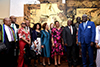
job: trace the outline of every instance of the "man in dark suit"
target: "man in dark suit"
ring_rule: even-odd
[[[1,67],[15,67],[13,66],[13,62],[14,56],[13,58],[14,54],[14,50],[15,40],[14,31],[10,26],[11,22],[9,18],[4,18],[3,22],[5,23],[2,25],[2,29],[0,31],[2,31],[2,36],[1,34],[2,40],[2,42],[4,42],[7,48],[7,50],[3,52],[2,57],[0,57],[1,58],[0,61],[2,60],[1,65]]]
[[[32,32],[33,30],[30,26],[30,21],[29,20],[25,20],[26,25],[26,29],[30,32],[31,38],[31,45],[32,43]],[[29,63],[31,64],[29,64],[28,65],[28,66],[32,66],[31,63],[31,62],[31,58]],[[30,49],[30,45],[28,48]]]
[[[76,45],[77,47],[76,42],[76,34],[77,30],[74,25],[73,27],[72,25],[72,21],[70,20],[68,20],[67,25],[69,25],[65,27],[63,31],[63,40],[67,48],[67,55],[68,63],[69,67],[73,66],[72,65],[72,62],[74,66],[75,67],[77,66],[76,61],[76,53],[75,55],[76,51]],[[72,56],[73,57],[73,63],[72,61]]]
[[[19,26],[20,25],[16,24],[16,17],[14,16],[10,16],[11,24],[10,26],[15,30],[16,42],[15,41],[14,54],[14,65],[17,66],[18,53],[19,44],[18,40],[19,42],[18,32]]]
[[[96,31],[95,30],[95,26],[94,22],[90,21],[87,20],[87,16],[85,13],[82,17],[82,21],[84,21],[79,25],[78,38],[79,46],[81,46],[82,50],[82,55],[83,67],[87,67],[87,64],[86,53],[88,49],[89,60],[90,62],[89,67],[94,67],[93,60],[93,46],[95,41],[95,37]]]

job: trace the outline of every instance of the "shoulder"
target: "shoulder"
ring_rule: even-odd
[[[19,28],[19,25],[18,24],[14,24],[18,27],[16,28]]]
[[[89,24],[94,24],[94,22],[92,21],[88,21]]]

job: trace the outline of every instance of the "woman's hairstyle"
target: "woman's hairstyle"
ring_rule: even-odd
[[[33,29],[36,30],[37,26],[38,24],[40,28],[38,29],[41,30],[41,24],[40,23],[36,23],[35,25],[34,23]]]
[[[51,30],[51,26],[53,23],[50,24],[50,28]]]
[[[60,21],[55,21],[54,24],[56,24],[56,22],[60,23],[58,22]]]
[[[48,23],[44,23],[42,27],[44,28],[42,29],[45,29],[47,24]]]

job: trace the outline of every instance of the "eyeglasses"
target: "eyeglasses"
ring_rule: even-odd
[[[26,25],[26,23],[21,23],[24,24]]]

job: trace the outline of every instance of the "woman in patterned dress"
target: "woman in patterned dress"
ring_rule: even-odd
[[[62,30],[59,25],[59,22],[57,21],[55,21],[56,28],[53,28],[51,33],[52,37],[51,35],[52,45],[52,49],[51,53],[52,53],[51,57],[54,57],[55,62],[55,66],[57,67],[57,55],[58,57],[58,65],[60,65],[60,56],[63,55],[63,50],[61,42],[62,44]]]
[[[42,24],[38,23],[34,25],[34,29],[32,33],[32,37],[33,45],[33,50],[36,52],[37,58],[34,59],[34,63],[35,67],[37,67],[36,61],[38,57],[38,63],[41,64],[40,62],[41,50],[41,25]]]

